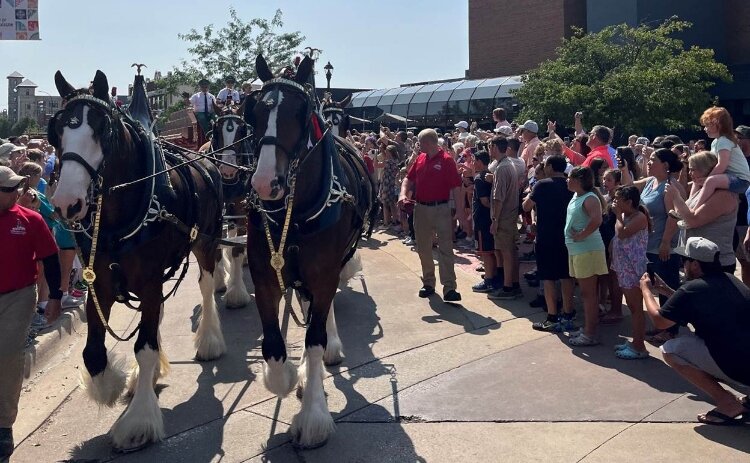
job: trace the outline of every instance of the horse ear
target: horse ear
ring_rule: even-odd
[[[350,94],[337,104],[342,109],[347,107],[351,101],[352,95]]]
[[[55,84],[59,94],[61,97],[65,97],[74,91],[76,89],[70,84],[67,81],[63,76],[59,69],[55,74]]]
[[[107,101],[109,98],[109,88],[106,76],[102,71],[98,70],[97,71],[93,81],[94,97]]]
[[[261,81],[265,82],[269,80],[273,79],[273,74],[269,68],[267,63],[265,59],[262,54],[259,54],[256,59],[256,72]]]
[[[314,63],[313,59],[306,56],[302,61],[297,69],[297,72],[295,78],[295,82],[302,84],[306,83],[312,71]]]

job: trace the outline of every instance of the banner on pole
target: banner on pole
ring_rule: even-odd
[[[38,0],[0,0],[0,40],[39,40],[38,4]]]

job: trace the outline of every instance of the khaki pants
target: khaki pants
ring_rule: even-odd
[[[37,292],[36,285],[31,285],[22,289],[5,294],[0,295],[0,364],[3,370],[0,376],[0,428],[11,428],[16,419],[23,378],[24,358],[24,346],[30,324],[33,318],[37,299]]]
[[[454,267],[454,258],[452,236],[453,220],[448,203],[435,206],[423,205],[416,203],[414,213],[414,225],[416,245],[422,268],[423,285],[435,287],[436,280],[435,275],[435,268],[432,250],[433,237],[436,232],[438,239],[438,260],[440,279],[443,289],[443,293],[456,289],[456,277]]]

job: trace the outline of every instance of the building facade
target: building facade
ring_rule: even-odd
[[[631,26],[645,24],[654,26],[675,16],[693,23],[693,27],[679,35],[686,47],[695,46],[713,49],[717,60],[727,65],[733,77],[733,83],[716,85],[711,91],[732,114],[737,124],[750,124],[750,1],[746,0],[469,0],[469,68],[466,73],[469,79],[526,73],[547,59],[552,58],[563,37],[570,37],[574,26],[589,32],[597,32],[608,26],[625,23]]]
[[[29,118],[35,120],[40,127],[45,127],[50,118],[61,108],[62,98],[40,90],[36,84],[18,72],[14,72],[7,77],[8,81],[8,117],[12,125],[25,118]],[[38,92],[47,93],[46,95],[39,95]]]

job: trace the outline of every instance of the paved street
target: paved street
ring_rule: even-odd
[[[300,404],[293,395],[281,401],[264,389],[261,378],[260,326],[254,303],[235,311],[220,310],[229,352],[217,362],[195,362],[192,331],[201,307],[195,265],[175,297],[167,301],[161,333],[165,350],[171,362],[171,371],[157,386],[167,434],[165,441],[130,455],[112,453],[106,433],[127,404],[123,401],[110,410],[91,403],[78,385],[78,371],[85,339],[85,325],[76,334],[62,338],[55,354],[33,369],[22,394],[15,434],[19,446],[11,462],[257,462],[552,461],[556,462],[707,461],[733,462],[750,461],[750,428],[720,428],[696,424],[695,416],[711,407],[698,392],[676,376],[651,347],[653,358],[643,361],[616,360],[611,349],[629,329],[629,322],[603,328],[603,345],[591,348],[570,348],[566,336],[532,331],[531,322],[542,320],[544,314],[527,306],[535,289],[525,287],[526,298],[497,304],[469,290],[478,277],[464,256],[458,275],[464,305],[452,307],[438,298],[418,299],[419,265],[417,256],[393,236],[378,232],[362,249],[364,274],[336,297],[336,313],[346,358],[341,366],[329,369],[325,385],[337,430],[323,449],[295,451],[286,431]],[[290,358],[299,360],[304,334],[285,313],[282,330],[288,338]],[[135,312],[117,305],[111,325],[122,333],[136,324]],[[108,347],[133,359],[132,343],[117,343],[108,338]]]

